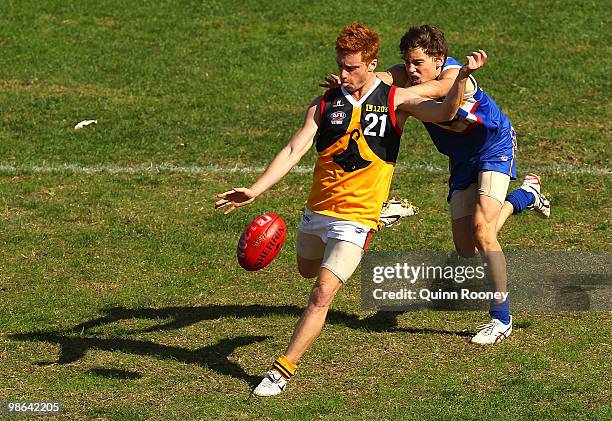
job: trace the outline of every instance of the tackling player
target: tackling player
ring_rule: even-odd
[[[455,248],[459,255],[469,257],[481,252],[490,269],[489,275],[494,291],[505,292],[507,286],[506,261],[496,236],[509,217],[528,208],[537,210],[543,217],[550,217],[550,203],[541,193],[540,177],[534,174],[527,175],[523,181],[522,186],[506,196],[510,179],[516,178],[516,161],[517,139],[516,134],[508,118],[504,115],[490,96],[470,77],[467,83],[467,92],[457,113],[452,120],[443,123],[423,122],[438,151],[449,157],[450,174],[448,200],[451,209],[452,231]],[[414,93],[430,98],[442,98],[447,95],[461,67],[461,63],[447,55],[448,47],[443,32],[433,26],[424,25],[410,28],[400,40],[400,50],[405,63],[396,65],[377,76],[388,83],[408,88]],[[470,340],[474,343],[491,344],[504,340],[512,331],[512,319],[509,309],[509,300],[502,302],[491,302],[490,311],[491,321],[479,327],[478,333]],[[412,206],[408,201],[394,201],[384,207],[380,220],[387,225],[413,213]],[[330,75],[324,87],[335,86],[338,82],[334,75]]]
[[[276,359],[267,374],[253,392],[254,396],[269,396],[281,393],[285,388],[287,382],[296,372],[299,360],[321,332],[330,305],[336,293],[355,271],[377,226],[383,202],[387,197],[398,153],[403,124],[410,115],[423,121],[448,121],[457,111],[465,90],[466,79],[486,62],[486,54],[482,51],[474,52],[458,72],[456,79],[443,103],[421,97],[407,90],[385,84],[375,75],[380,39],[378,34],[367,27],[355,23],[342,29],[336,41],[336,58],[340,72],[341,86],[330,90],[310,103],[302,126],[250,188],[236,188],[218,195],[215,208],[227,207],[226,214],[239,207],[247,205],[285,176],[314,144],[318,154],[313,176],[312,186],[297,237],[297,261],[299,273],[306,278],[317,278],[311,291],[308,305],[298,322],[285,353]]]

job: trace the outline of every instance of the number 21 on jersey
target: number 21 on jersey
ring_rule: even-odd
[[[364,118],[369,124],[365,129],[363,133],[368,136],[375,136],[384,137],[385,132],[386,128],[387,115],[385,114],[380,116],[375,113],[367,113]],[[379,122],[380,122],[380,127],[377,134],[375,131]]]

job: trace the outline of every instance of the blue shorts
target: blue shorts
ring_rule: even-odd
[[[478,172],[487,171],[493,171],[509,175],[513,181],[516,177],[517,138],[514,129],[511,129],[509,142],[506,147],[498,147],[491,151],[487,151],[481,154],[473,156],[466,160],[458,161],[454,161],[451,157],[450,164],[449,192],[446,200],[450,203],[450,199],[454,191],[467,189],[473,183],[478,183]]]

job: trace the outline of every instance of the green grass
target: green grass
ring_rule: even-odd
[[[500,419],[609,419],[612,415],[609,384],[610,312],[517,312],[515,333],[502,345],[484,349],[468,346],[465,335],[483,320],[480,313],[409,312],[386,320],[360,310],[358,275],[337,295],[324,332],[304,358],[298,375],[282,397],[266,400],[248,399],[249,390],[285,346],[307,297],[311,282],[298,277],[294,265],[296,228],[310,183],[310,174],[292,174],[248,208],[226,217],[212,210],[213,195],[232,186],[249,184],[257,174],[154,172],[84,174],[69,169],[48,173],[33,171],[32,166],[141,166],[162,164],[234,167],[266,165],[300,125],[306,104],[322,91],[316,86],[323,75],[335,69],[333,42],[341,26],[354,20],[370,24],[382,33],[381,68],[398,62],[397,44],[407,25],[428,22],[443,28],[456,58],[483,47],[491,58],[477,79],[509,115],[520,136],[519,178],[529,169],[543,169],[544,187],[553,204],[553,217],[545,222],[527,213],[508,222],[500,239],[507,250],[611,251],[610,234],[610,79],[610,16],[604,2],[486,2],[474,4],[435,1],[400,11],[394,2],[359,3],[355,8],[307,2],[114,1],[5,1],[0,4],[0,210],[0,399],[61,400],[68,419],[491,419],[491,407]],[[399,166],[392,193],[409,196],[423,209],[419,216],[378,234],[371,249],[378,251],[451,250],[444,172],[417,172],[415,164],[447,165],[418,122],[407,123]],[[254,217],[270,210],[284,215],[289,227],[287,245],[276,261],[262,272],[246,273],[235,263],[235,243],[245,225]],[[93,117],[98,125],[74,132],[74,123]],[[554,170],[560,165],[573,170],[595,169],[600,172],[573,173]],[[312,152],[301,163],[309,167],[315,159]],[[479,21],[465,21],[476,12]]]

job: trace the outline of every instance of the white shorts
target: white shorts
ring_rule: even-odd
[[[476,203],[479,195],[491,197],[503,205],[506,197],[510,179],[510,175],[492,171],[481,171],[478,175],[478,183],[473,183],[463,190],[455,190],[452,194],[450,201],[451,213],[451,219],[454,220],[473,215]]]
[[[297,239],[297,255],[304,259],[313,260],[322,259],[321,267],[325,267],[337,276],[344,283],[349,279],[358,266],[365,250],[367,250],[371,237],[374,231],[365,225],[316,213],[305,208]]]

